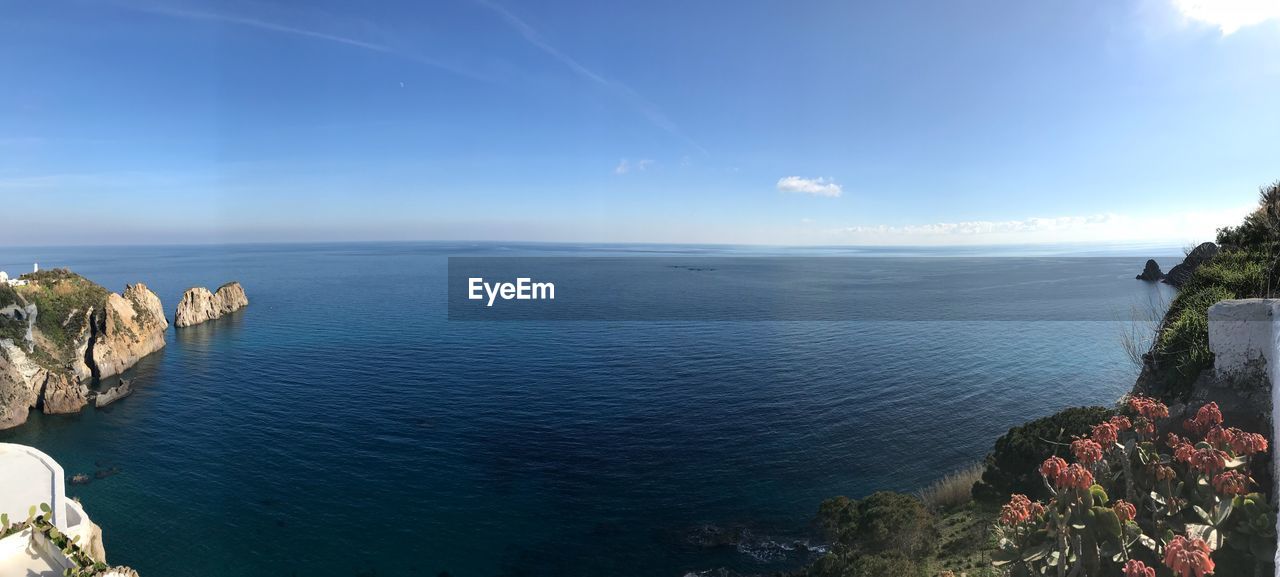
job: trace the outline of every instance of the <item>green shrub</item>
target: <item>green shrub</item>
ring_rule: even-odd
[[[1067,446],[1074,437],[1088,434],[1093,425],[1110,417],[1114,412],[1106,407],[1072,407],[1050,416],[1031,421],[1011,429],[997,440],[992,451],[986,458],[986,467],[979,482],[973,486],[974,498],[987,503],[999,503],[1007,500],[1011,494],[1020,493],[1036,498],[1047,498],[1048,492],[1036,469],[1048,457],[1067,453]]]
[[[806,577],[929,577],[926,564],[914,560],[895,556],[857,554],[849,550],[829,553],[813,563],[806,571]]]
[[[1202,371],[1212,365],[1213,357],[1208,344],[1208,309],[1214,304],[1223,300],[1269,296],[1274,293],[1273,259],[1255,250],[1235,249],[1221,252],[1211,261],[1200,266],[1183,286],[1167,312],[1151,353],[1156,381],[1153,390],[1167,399],[1181,398],[1188,393],[1192,384]]]
[[[853,500],[843,497],[828,499],[820,505],[817,522],[827,538],[858,553],[900,555],[916,559],[930,556],[936,549],[939,536],[935,516],[914,496],[891,492],[877,492],[862,500]]]
[[[91,310],[101,312],[105,306],[110,291],[82,277],[63,268],[22,275],[30,284],[16,288],[27,301],[37,304],[36,326],[55,349],[54,353],[62,363],[74,357],[75,340],[88,332],[86,313]]]
[[[1235,227],[1224,227],[1218,231],[1217,242],[1224,250],[1261,250],[1265,252],[1273,252],[1268,249],[1274,248],[1280,235],[1277,231],[1280,227],[1280,180],[1260,189],[1259,209],[1245,217],[1241,224]]]
[[[1150,381],[1146,389],[1168,400],[1182,400],[1189,392],[1192,384],[1204,369],[1212,365],[1213,357],[1208,347],[1208,308],[1219,301],[1231,299],[1275,297],[1280,280],[1278,264],[1280,260],[1280,181],[1261,189],[1259,208],[1236,227],[1226,227],[1218,231],[1217,241],[1222,250],[1210,261],[1201,265],[1183,285],[1167,311],[1149,356]]]

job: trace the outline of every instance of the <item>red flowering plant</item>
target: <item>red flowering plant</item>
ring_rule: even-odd
[[[1171,432],[1161,438],[1156,432],[1175,426],[1167,406],[1155,399],[1139,396],[1126,400],[1124,413],[1094,426],[1088,436],[1076,439],[1064,447],[1074,462],[1053,455],[1038,468],[1051,497],[1045,504],[1018,494],[1002,509],[998,526],[999,550],[993,557],[995,566],[1006,567],[1013,576],[1045,575],[1063,577],[1191,577],[1269,574],[1276,547],[1276,509],[1258,489],[1250,473],[1257,455],[1265,455],[1269,444],[1264,436],[1225,426],[1221,410],[1211,402],[1182,424],[1187,437]]]

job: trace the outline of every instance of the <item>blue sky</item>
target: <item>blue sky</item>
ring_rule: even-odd
[[[1085,2],[661,2],[443,0],[428,2],[211,2],[0,0],[0,196],[9,217],[0,229],[0,242],[22,244],[148,243],[412,239],[791,244],[957,244],[1205,240],[1216,226],[1236,222],[1253,203],[1259,186],[1280,178],[1280,4],[1272,0],[1128,0]]]

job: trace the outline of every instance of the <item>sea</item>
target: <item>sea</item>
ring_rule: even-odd
[[[240,312],[200,326],[168,330],[166,347],[127,371],[136,393],[104,409],[54,417],[33,413],[26,425],[0,433],[0,441],[33,445],[93,482],[67,487],[103,531],[109,562],[135,567],[144,577],[431,576],[683,577],[722,569],[747,576],[795,568],[825,550],[811,522],[821,500],[838,495],[861,497],[878,490],[912,491],[983,459],[997,437],[1013,426],[1070,406],[1113,403],[1130,388],[1138,370],[1122,344],[1142,315],[1159,314],[1174,289],[1133,279],[1156,249],[1109,250],[1075,247],[920,249],[907,247],[831,248],[429,242],[196,246],[0,248],[0,270],[67,267],[115,291],[141,281],[158,294],[171,315],[184,289],[238,280],[252,303]],[[691,257],[718,264],[697,269],[710,282],[738,258],[796,260],[796,266],[751,266],[751,282],[858,301],[865,315],[814,320],[809,317],[681,318],[677,315],[493,321],[450,318],[449,257],[599,258],[598,279],[669,258],[688,270]],[[999,311],[1039,301],[1055,312],[1043,318]],[[921,303],[941,300],[950,314],[910,314]],[[859,282],[830,282],[836,262]],[[1174,265],[1174,250],[1163,249],[1162,266]]]

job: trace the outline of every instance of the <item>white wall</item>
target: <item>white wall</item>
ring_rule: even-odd
[[[1215,377],[1220,380],[1257,379],[1271,388],[1272,423],[1271,445],[1274,463],[1278,463],[1276,442],[1280,437],[1280,420],[1276,419],[1276,407],[1280,407],[1280,387],[1276,386],[1280,371],[1280,313],[1280,299],[1244,299],[1219,302],[1209,309],[1209,345],[1215,355],[1214,366]],[[1277,484],[1272,495],[1280,496],[1280,475],[1274,475]],[[1276,556],[1276,565],[1280,572],[1280,550]],[[1280,519],[1276,526],[1280,533]]]

